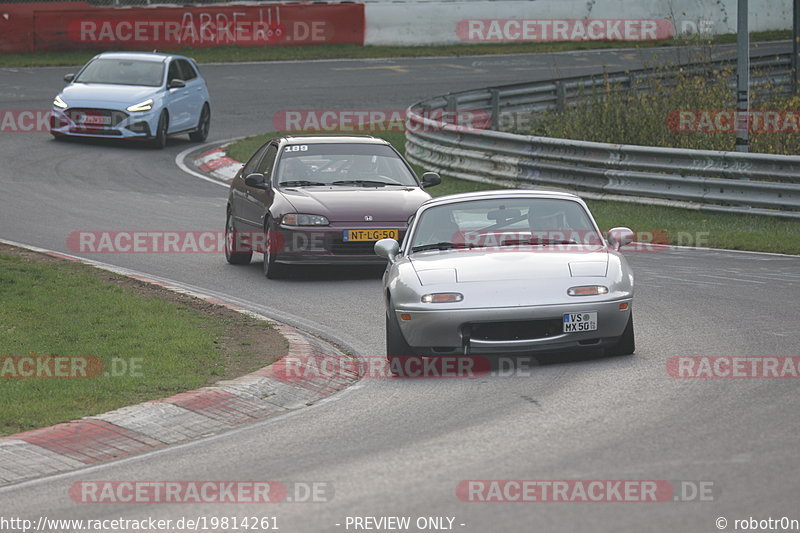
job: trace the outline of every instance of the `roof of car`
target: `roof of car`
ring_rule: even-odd
[[[370,136],[326,135],[310,135],[300,136],[288,135],[283,137],[287,144],[323,144],[327,143],[364,144],[381,144],[386,145],[390,143],[382,139]]]
[[[473,200],[499,198],[542,198],[561,199],[582,201],[580,197],[574,194],[562,191],[544,190],[520,189],[504,189],[500,190],[494,190],[460,193],[434,198],[423,203],[422,206],[426,207],[450,203]]]
[[[160,53],[158,52],[104,52],[95,57],[113,57],[121,59],[152,61],[162,62],[172,57],[185,59],[185,57],[180,55]]]

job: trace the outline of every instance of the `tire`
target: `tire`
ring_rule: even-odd
[[[393,311],[389,310],[386,315],[386,351],[387,357],[409,356],[414,354],[412,349],[403,336],[399,325]]]
[[[197,142],[204,142],[208,137],[210,126],[210,110],[208,104],[204,104],[198,123],[197,129],[189,134],[190,140]]]
[[[225,245],[224,247],[225,257],[228,263],[234,265],[245,265],[250,263],[252,256],[252,250],[244,251],[234,251],[233,241],[234,243],[236,229],[233,215],[228,213],[225,230]]]
[[[389,367],[394,375],[403,376],[402,371],[397,371],[403,368],[403,364],[408,356],[415,356],[414,351],[406,341],[403,335],[393,310],[390,308],[385,316],[386,326],[386,357]]]
[[[635,351],[635,338],[633,320],[633,313],[631,312],[627,325],[622,335],[616,345],[606,349],[605,355],[612,356],[632,355]]]
[[[263,253],[264,257],[263,266],[263,271],[266,278],[271,279],[277,279],[283,276],[283,266],[277,263],[276,262],[276,254],[274,249],[276,246],[277,239],[270,238],[271,232],[275,231],[272,220],[270,217],[265,226],[266,239],[265,246]]]
[[[168,118],[166,112],[162,112],[157,127],[156,133],[154,137],[151,142],[152,147],[158,149],[163,149],[166,145],[167,140]]]

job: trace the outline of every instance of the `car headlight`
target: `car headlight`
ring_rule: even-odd
[[[152,109],[153,99],[149,99],[131,106],[127,107],[127,111],[134,112],[139,112],[148,111]]]
[[[60,95],[57,95],[54,99],[52,105],[61,109],[66,109],[68,106],[66,102],[64,102]]]
[[[571,296],[585,296],[600,295],[607,294],[609,291],[608,287],[600,285],[590,285],[586,286],[580,286],[572,287],[568,289],[567,294]]]
[[[282,224],[292,226],[325,226],[329,224],[328,218],[320,215],[291,213],[283,216],[282,220]]]
[[[463,294],[459,293],[451,292],[453,293],[436,293],[426,294],[421,297],[422,303],[452,303],[459,302],[463,300]]]

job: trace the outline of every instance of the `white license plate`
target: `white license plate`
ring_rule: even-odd
[[[88,125],[110,125],[111,121],[110,117],[99,115],[84,115],[82,123]]]
[[[565,313],[563,316],[563,333],[574,332],[578,332],[593,331],[597,330],[597,312],[583,312],[579,313]]]

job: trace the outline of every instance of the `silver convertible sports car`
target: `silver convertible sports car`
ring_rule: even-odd
[[[521,354],[537,352],[602,348],[609,355],[631,354],[635,350],[632,311],[633,275],[619,248],[633,241],[633,232],[627,228],[613,228],[605,240],[583,200],[569,193],[521,190],[508,190],[460,194],[429,200],[420,206],[401,245],[394,239],[383,239],[375,243],[375,252],[389,261],[382,281],[386,308],[386,343],[388,360],[406,356]]]

